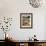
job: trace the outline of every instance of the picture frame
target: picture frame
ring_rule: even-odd
[[[31,13],[20,13],[20,28],[28,29],[29,27],[31,29],[33,26],[33,14]]]

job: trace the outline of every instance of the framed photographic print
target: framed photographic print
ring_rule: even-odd
[[[20,28],[26,28],[24,29],[31,28],[32,28],[33,24],[33,14],[31,13],[20,13]]]

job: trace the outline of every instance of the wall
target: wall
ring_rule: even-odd
[[[46,40],[45,36],[46,38],[45,33],[46,35],[45,31],[46,33],[45,29],[46,30],[45,26],[46,28],[45,24],[45,20],[44,22],[45,18],[46,12],[45,14],[46,10],[45,5],[44,7],[36,8],[36,9],[32,7],[30,6],[32,5],[30,5],[28,0],[0,0],[0,20],[2,16],[3,18],[4,16],[8,17],[12,17],[13,18],[12,22],[13,20],[12,25],[10,31],[7,32],[11,34],[9,35],[13,35],[11,36],[15,38],[14,39],[16,38],[16,40],[28,40],[30,36],[31,38],[35,33],[37,35],[37,39],[42,40]],[[33,13],[33,28],[31,29],[20,29],[20,13]],[[3,31],[0,31],[0,35],[2,35],[2,32],[4,35]],[[4,39],[4,37],[0,36],[0,39]]]

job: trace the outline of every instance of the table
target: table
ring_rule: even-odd
[[[7,43],[12,44],[18,46],[46,46],[46,40],[43,40],[35,41],[23,40],[12,40],[14,41],[10,40],[7,40]]]

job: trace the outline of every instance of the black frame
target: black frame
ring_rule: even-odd
[[[31,13],[20,13],[20,28],[27,29],[31,29],[33,26],[33,14]],[[21,16],[23,15],[31,15],[31,27],[22,27],[21,22]]]

